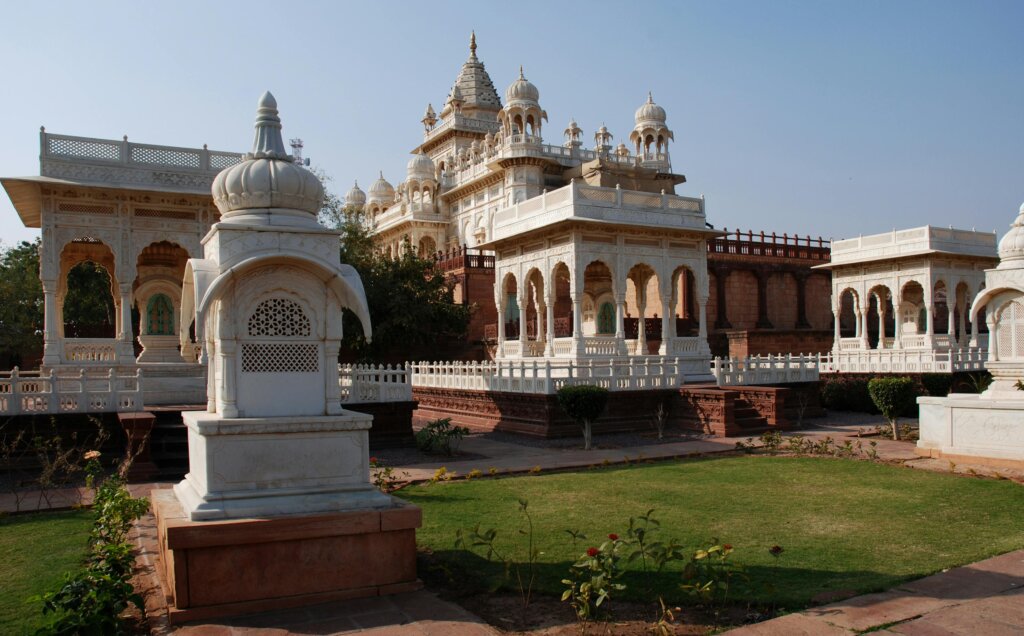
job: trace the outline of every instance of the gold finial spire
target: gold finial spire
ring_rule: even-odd
[[[524,66],[520,65],[519,70],[519,79],[524,80],[525,80],[524,74],[523,67]]]
[[[470,48],[471,56],[476,57],[476,51],[477,47],[475,35],[475,29],[471,33]]]

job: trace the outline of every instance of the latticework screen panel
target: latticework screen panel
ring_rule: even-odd
[[[320,371],[318,347],[316,344],[282,343],[247,343],[242,345],[242,373],[314,373]]]
[[[311,333],[311,323],[300,306],[292,300],[285,298],[271,298],[260,303],[250,317],[248,323],[248,332],[250,336],[259,337],[309,337]]]

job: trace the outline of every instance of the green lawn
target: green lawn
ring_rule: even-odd
[[[547,595],[561,592],[560,580],[576,557],[612,532],[625,536],[629,518],[654,508],[665,538],[675,537],[692,548],[706,547],[713,536],[734,546],[733,560],[744,567],[750,581],[730,595],[739,602],[776,603],[791,610],[808,604],[817,593],[843,590],[878,591],[902,581],[1024,547],[1024,487],[1008,481],[973,479],[861,461],[808,458],[752,456],[703,459],[566,473],[416,486],[399,492],[399,496],[423,507],[423,523],[417,542],[434,550],[451,576],[476,587],[495,583],[499,570],[454,548],[455,530],[476,525],[497,529],[504,545],[525,555],[518,529],[524,526],[516,500],[528,499],[542,556],[540,588]],[[677,564],[673,573],[656,576],[626,576],[634,600],[653,600],[652,589],[673,602],[683,602]],[[574,547],[565,529],[581,529],[590,539]],[[785,549],[777,563],[767,550],[776,543]]]
[[[0,623],[0,634],[29,634],[42,624],[41,603],[26,602],[29,597],[55,589],[62,581],[64,573],[78,570],[87,553],[87,541],[93,518],[91,511],[71,511],[13,515],[0,518]]]

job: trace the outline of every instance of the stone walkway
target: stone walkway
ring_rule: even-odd
[[[847,634],[884,627],[875,633],[936,635],[1024,633],[1024,551],[1018,551],[900,586],[888,592],[859,597],[731,631],[738,635]],[[427,591],[343,602],[171,628],[166,619],[166,597],[155,568],[155,530],[151,515],[138,525],[135,539],[140,549],[141,572],[137,584],[144,591],[154,634],[245,634],[262,635],[313,634],[478,635],[498,633],[475,616]],[[461,477],[476,469],[486,475],[492,467],[502,474],[571,469],[599,465],[690,456],[734,450],[737,439],[697,439],[624,448],[595,449],[590,451],[519,444],[473,435],[463,441],[461,451],[476,458],[395,466],[396,476],[418,482],[431,479],[441,466]],[[932,471],[993,475],[996,470],[917,457],[909,443],[871,437],[862,439],[865,445],[875,440],[879,459]],[[858,432],[872,430],[880,417],[841,413],[799,434],[818,440],[830,436],[840,444],[847,439],[857,440]],[[73,491],[49,493],[55,508],[78,501],[80,492]],[[133,493],[139,495],[171,484],[132,484]],[[13,511],[13,498],[0,495],[0,511]],[[1002,470],[998,476],[1024,480],[1024,471]]]
[[[1024,550],[1020,550],[904,584],[886,592],[861,596],[729,631],[732,636],[848,635],[866,632],[882,635],[899,634],[909,636],[1010,636],[1024,634]]]

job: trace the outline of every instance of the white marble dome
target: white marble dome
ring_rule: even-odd
[[[390,203],[394,201],[395,193],[395,189],[383,176],[381,171],[379,178],[369,187],[367,201],[375,201],[379,202]]]
[[[527,80],[524,75],[522,67],[520,67],[520,75],[506,90],[506,103],[518,102],[527,101],[525,102],[539,103],[539,91],[536,86]]]
[[[666,111],[660,106],[654,103],[651,93],[649,93],[647,101],[638,108],[635,113],[635,121],[637,125],[645,122],[655,122],[664,124],[667,118]]]
[[[409,161],[407,165],[407,179],[420,181],[431,180],[435,179],[435,167],[433,161],[424,153],[421,152],[414,155]]]
[[[303,211],[315,216],[321,208],[324,194],[322,184],[315,174],[295,163],[284,147],[276,100],[268,90],[259,100],[257,117],[255,125],[256,131],[252,152],[246,155],[242,162],[220,172],[216,177],[211,188],[214,201],[224,218],[231,218],[246,210],[261,209],[282,209]]]
[[[366,193],[361,190],[358,185],[357,180],[351,189],[345,194],[345,204],[352,206],[361,206],[365,204],[367,199]]]
[[[1024,204],[1022,204],[1017,217],[1011,225],[1010,231],[1000,240],[998,251],[1000,258],[1000,269],[1005,263],[1015,261],[1024,260]]]

